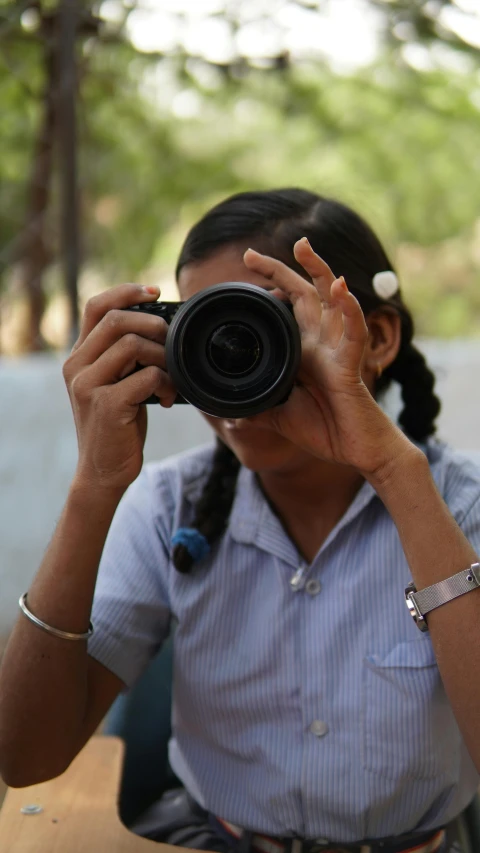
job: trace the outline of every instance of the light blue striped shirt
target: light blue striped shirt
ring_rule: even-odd
[[[131,686],[168,634],[172,615],[179,622],[175,636],[171,764],[193,796],[208,810],[238,825],[270,834],[350,841],[433,828],[455,817],[471,799],[480,780],[463,742],[441,682],[429,635],[419,633],[404,604],[404,587],[412,579],[395,526],[370,484],[364,484],[309,566],[304,566],[295,546],[263,496],[252,473],[242,468],[227,533],[190,576],[177,573],[170,560],[170,538],[179,526],[187,526],[210,465],[212,446],[146,466],[119,506],[104,549],[91,617],[96,630],[88,646],[91,654]],[[442,445],[431,441],[425,448],[439,491],[473,546],[480,552],[480,470]],[[306,569],[303,581],[295,592],[290,581],[299,568]]]

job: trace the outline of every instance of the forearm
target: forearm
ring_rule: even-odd
[[[413,452],[392,463],[389,470],[371,478],[371,482],[394,520],[399,533],[404,551],[412,572],[412,576],[419,589],[444,579],[459,571],[478,559],[475,551],[462,532],[437,489],[425,455],[412,446]]]
[[[85,714],[87,698],[87,644],[85,640],[70,641],[51,636],[20,614],[11,635],[0,669],[0,768],[7,777],[15,773],[14,766],[23,767],[27,760],[39,775],[54,775],[62,770],[72,754]],[[29,588],[27,603],[30,610],[48,624],[67,632],[84,633],[88,628],[98,567],[106,536],[121,494],[112,492],[102,492],[74,483],[54,535],[38,572]]]
[[[372,483],[395,522],[416,587],[421,589],[453,575],[479,559],[475,551],[457,524],[437,489],[430,472],[427,459],[415,448],[413,453],[407,453],[378,478],[373,478]],[[480,634],[480,590],[473,590],[432,611],[428,616],[428,625],[442,678],[453,709],[476,765],[480,769],[480,664],[476,655],[471,653],[472,647],[476,648]]]

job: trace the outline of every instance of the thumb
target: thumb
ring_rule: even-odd
[[[269,409],[264,412],[242,419],[246,424],[254,426],[260,429],[273,430],[278,431],[277,426],[277,419],[278,405],[277,407]]]

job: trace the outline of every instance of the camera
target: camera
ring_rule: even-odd
[[[300,363],[301,349],[300,335],[291,305],[280,300],[259,286],[242,282],[227,282],[204,289],[184,302],[164,302],[144,303],[124,310],[149,313],[164,318],[169,326],[165,344],[167,370],[179,393],[175,403],[187,402],[207,414],[219,417],[240,418],[255,415],[283,402],[288,398]],[[158,402],[158,397],[151,396],[145,403]]]

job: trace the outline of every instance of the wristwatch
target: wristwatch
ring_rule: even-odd
[[[405,598],[407,607],[416,625],[423,632],[428,631],[428,625],[425,617],[428,612],[480,586],[480,563],[473,563],[468,569],[463,570],[448,578],[418,591],[413,582],[409,583],[405,590]]]

